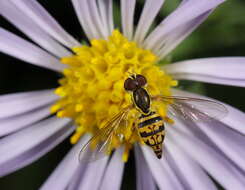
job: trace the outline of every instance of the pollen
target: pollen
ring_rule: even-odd
[[[76,144],[81,137],[88,132],[92,136],[105,126],[106,123],[123,108],[133,103],[130,94],[124,90],[124,82],[132,73],[143,74],[147,79],[148,84],[146,88],[150,95],[157,95],[161,94],[167,96],[171,95],[170,87],[177,85],[177,81],[174,80],[161,69],[158,64],[158,57],[150,51],[139,47],[135,42],[127,40],[118,30],[114,30],[111,36],[107,40],[101,39],[94,39],[90,41],[90,45],[82,45],[72,49],[74,53],[71,57],[63,57],[60,61],[68,66],[63,72],[63,77],[59,81],[60,86],[54,92],[61,97],[51,108],[51,113],[56,113],[57,117],[67,117],[73,119],[76,126],[76,130],[70,140],[72,144]],[[127,119],[122,122],[112,137],[111,150],[116,149],[122,145],[126,148],[122,159],[126,162],[130,150],[135,142],[143,143],[135,129],[137,125],[138,111],[133,109],[128,115]],[[166,118],[167,108],[167,104],[156,102],[152,102],[152,109],[156,110],[164,118]],[[102,141],[105,139],[99,139]]]

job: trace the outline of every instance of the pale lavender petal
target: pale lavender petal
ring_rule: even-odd
[[[58,96],[53,93],[53,90],[42,90],[40,91],[23,93],[19,93],[7,95],[0,96],[0,118],[5,118],[13,116],[27,112],[49,104],[55,101],[58,97]]]
[[[211,0],[213,1],[207,0],[201,0],[197,1],[187,1],[183,3],[172,13],[155,28],[147,38],[144,43],[145,48],[152,49],[159,42],[160,42],[165,39],[168,34],[173,33],[175,32],[177,28],[204,14],[218,6],[220,4],[224,2],[224,0]]]
[[[137,190],[155,190],[157,189],[156,184],[154,180],[151,172],[148,166],[144,156],[141,149],[140,150],[139,146],[135,146],[134,152],[135,150],[136,168],[136,178],[137,186],[136,184]]]
[[[192,19],[186,23],[175,28],[174,32],[169,33],[160,40],[157,41],[152,48],[152,52],[153,51],[158,55],[159,59],[162,59],[182,41],[192,32],[206,19],[213,10],[214,9],[211,9],[197,17]],[[176,11],[186,3],[190,0],[183,0],[185,1],[181,1],[178,7],[172,14]],[[163,19],[162,24],[164,21]]]
[[[157,0],[151,1],[153,0],[147,0],[145,3],[143,10],[141,14],[140,19],[135,32],[134,39],[138,44],[141,44],[145,38],[155,18],[162,6],[165,0]]]
[[[157,184],[160,189],[176,190],[180,190],[184,189],[184,188],[180,182],[180,181],[177,180],[177,177],[173,170],[170,167],[166,161],[164,162],[165,161],[160,162],[158,158],[157,158],[149,147],[143,146],[142,147],[143,153],[145,157],[152,174]],[[165,158],[163,157],[162,159],[164,160]]]
[[[4,94],[0,95],[0,103],[8,101],[18,100],[23,99],[30,98],[34,96],[39,96],[39,95],[41,96],[48,93],[51,93],[55,90],[53,89],[49,90],[38,90],[34,91],[22,92],[12,93],[8,94]]]
[[[245,87],[245,57],[222,57],[220,58],[206,58],[200,59],[190,60],[179,62],[169,65],[163,68],[169,73],[176,79],[193,80],[204,82],[229,85]]]
[[[42,107],[32,111],[19,115],[7,118],[1,119],[0,120],[0,137],[3,136],[7,135],[14,132],[24,128],[50,115],[50,106],[52,105],[48,105],[43,107]]]
[[[101,159],[94,162],[90,163],[87,167],[86,173],[81,180],[81,181],[78,187],[79,190],[86,190],[90,189],[99,190],[102,182],[103,176],[107,166],[108,158],[109,158],[108,156],[106,157]]]
[[[231,106],[222,102],[228,110],[228,115],[221,120],[224,124],[228,125],[230,128],[235,130],[245,135],[245,129],[244,125],[245,121],[245,113],[242,112],[235,108],[234,108]],[[213,100],[213,99],[199,95],[192,93],[175,89],[172,89],[173,94],[181,96],[195,97],[200,98],[208,99]],[[218,102],[220,101],[214,100]]]
[[[225,118],[220,121],[214,121],[211,123],[198,123],[193,127],[198,129],[199,129],[198,133],[202,133],[204,132],[215,145],[221,150],[238,166],[245,171],[245,166],[244,159],[245,155],[244,148],[245,136],[237,131],[230,128],[232,127],[228,126],[226,122],[222,123],[223,122]]]
[[[61,64],[59,60],[55,57],[46,52],[40,48],[29,42],[5,30],[1,28],[0,29],[0,52],[6,53],[7,54],[18,58],[22,60],[38,66],[44,67],[55,71],[62,71],[65,67],[65,65]]]
[[[71,53],[62,46],[56,41],[52,38],[34,22],[27,17],[29,16],[27,16],[10,1],[0,1],[0,15],[4,16],[9,21],[18,28],[24,33],[31,39],[39,45],[51,53],[57,56],[58,57],[63,57],[71,55]]]
[[[80,22],[87,36],[90,40],[95,38],[96,39],[101,39],[105,38],[104,30],[101,30],[102,24],[101,20],[98,17],[98,10],[96,5],[96,10],[92,10],[92,7],[95,2],[93,1],[95,0],[72,0],[74,8],[76,12]]]
[[[61,190],[66,189],[73,179],[74,174],[79,173],[80,173],[79,176],[84,173],[85,173],[86,169],[86,164],[80,164],[79,161],[78,156],[81,149],[84,144],[88,141],[90,137],[89,136],[85,136],[81,138],[81,139],[69,152],[62,161],[53,172],[41,187],[40,189],[43,190],[57,189]],[[81,179],[78,180],[81,181]]]
[[[176,28],[175,31],[176,32],[170,33],[170,34],[166,36],[166,40],[161,41],[163,42],[158,43],[160,48],[159,50],[154,48],[158,55],[160,60],[167,56],[170,52],[174,49],[187,37],[204,21],[205,21],[212,11],[211,9],[211,11],[207,11],[207,12],[201,15],[182,26]]]
[[[83,30],[88,38],[88,39],[92,39],[96,37],[93,36],[95,36],[95,32],[90,28],[90,25],[87,24],[87,22],[90,22],[85,19],[84,14],[82,11],[82,7],[80,6],[82,6],[80,2],[80,0],[71,0],[77,16],[81,26],[83,27]]]
[[[183,185],[185,186],[185,189],[191,189],[196,190],[194,189],[203,190],[213,190],[217,189],[213,182],[212,182],[210,178],[197,163],[182,150],[176,145],[174,144],[170,138],[167,139],[169,140],[165,142],[167,149],[164,150],[164,154],[170,165],[181,180]]]
[[[68,136],[69,136],[75,127],[69,126],[70,119],[62,119],[54,117],[49,119],[45,120],[27,128],[8,136],[1,139],[0,142],[0,151],[1,155],[0,160],[0,176],[4,176],[29,164],[36,160],[43,155],[49,151]]]
[[[123,35],[129,39],[130,40],[131,40],[133,36],[134,24],[134,14],[136,2],[136,0],[121,0],[121,13],[122,27]]]
[[[172,127],[168,130],[168,134],[171,139],[173,139],[174,143],[185,151],[191,157],[217,181],[226,189],[233,189],[240,190],[244,189],[245,183],[245,177],[243,173],[228,159],[217,149],[213,146],[209,146],[206,142],[201,141],[198,137],[185,133],[180,130],[185,126],[181,126],[179,122],[178,124],[180,126]]]
[[[244,159],[245,155],[244,146],[245,140],[245,136],[241,134],[236,131],[229,128],[229,127],[218,121],[214,122],[213,122],[212,127],[207,124],[200,124],[198,125],[201,130],[217,145],[217,147],[221,150],[238,166],[245,171],[245,164]]]
[[[65,186],[59,189],[62,190],[62,189],[69,190],[78,190],[78,187],[81,181],[81,180],[86,173],[86,169],[88,165],[79,165],[76,171],[71,178],[70,182],[69,183],[67,188],[65,188]],[[70,180],[70,177],[69,178]]]
[[[88,4],[89,9],[90,7],[90,12],[91,18],[93,23],[97,29],[98,33],[100,34],[100,38],[104,38],[103,39],[107,38],[110,34],[108,31],[109,28],[105,25],[103,23],[101,18],[99,14],[99,11],[96,0],[87,0]]]
[[[100,13],[103,24],[107,30],[108,34],[112,34],[111,33],[114,29],[113,12],[113,4],[112,0],[99,0],[98,2],[98,6]]]
[[[102,184],[100,185],[100,189],[113,190],[120,190],[123,174],[124,167],[125,163],[122,160],[122,156],[124,149],[122,148],[120,148],[116,150],[109,162],[104,174],[104,176],[102,180]]]
[[[12,3],[16,5],[19,9],[21,9],[23,13],[27,15],[31,20],[37,24],[45,31],[51,36],[62,44],[66,46],[71,48],[75,46],[79,46],[81,44],[76,40],[64,30],[52,16],[35,0],[21,0],[17,1],[15,0],[11,0]]]
[[[193,1],[191,0],[181,0],[181,1],[180,5],[186,3],[188,1]]]

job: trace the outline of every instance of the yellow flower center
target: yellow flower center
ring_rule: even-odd
[[[77,143],[81,136],[87,133],[95,134],[108,121],[123,108],[133,103],[129,94],[124,89],[124,81],[133,73],[141,74],[146,77],[148,84],[146,88],[150,95],[171,95],[170,86],[177,86],[177,81],[174,80],[162,70],[157,65],[158,58],[149,50],[142,49],[134,42],[127,40],[119,31],[115,30],[107,40],[99,39],[90,40],[91,46],[83,45],[73,48],[74,56],[61,58],[61,62],[69,66],[63,72],[64,77],[59,81],[60,85],[55,92],[61,98],[51,108],[52,112],[57,114],[58,117],[68,117],[73,119],[77,127],[75,132],[71,139],[72,144]],[[137,110],[131,110],[127,118],[127,125],[128,126],[116,131],[117,134],[113,136],[111,146],[113,150],[123,144],[126,147],[123,159],[127,160],[129,150],[134,142],[141,142],[137,132],[133,129],[137,124]],[[153,110],[157,111],[163,118],[166,117],[167,105],[163,103],[155,103],[153,102],[151,106]],[[124,137],[123,140],[119,137]]]

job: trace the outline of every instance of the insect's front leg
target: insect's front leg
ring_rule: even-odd
[[[174,120],[167,116],[163,116],[165,117],[162,117],[165,122],[169,124],[174,124]]]

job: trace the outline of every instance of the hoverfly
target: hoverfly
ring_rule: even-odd
[[[162,156],[162,148],[165,135],[165,127],[163,118],[151,107],[151,101],[159,101],[164,102],[169,105],[170,109],[168,111],[173,115],[185,120],[191,120],[194,122],[200,121],[205,122],[224,117],[228,112],[225,106],[217,102],[209,100],[197,98],[174,96],[166,96],[160,95],[154,96],[150,96],[146,89],[147,81],[143,75],[137,74],[133,74],[125,80],[124,85],[125,90],[131,93],[132,100],[132,104],[124,108],[117,114],[100,130],[83,146],[79,154],[79,162],[96,160],[106,155],[105,154],[110,147],[114,132],[120,127],[121,122],[127,119],[128,113],[135,107],[139,114],[139,117],[135,119],[137,124],[135,128],[145,144],[151,147],[159,160]],[[98,144],[95,150],[91,150],[90,145],[99,140],[97,139],[105,139],[102,143]]]

